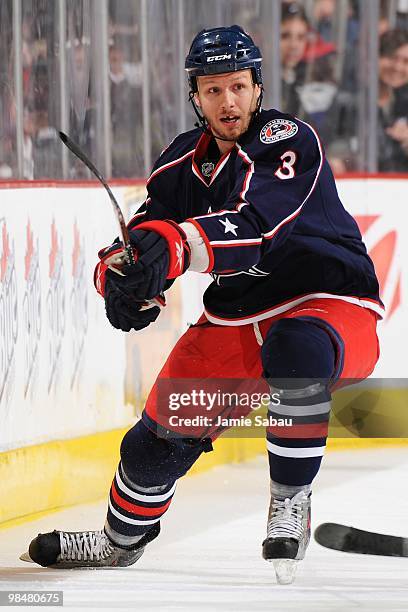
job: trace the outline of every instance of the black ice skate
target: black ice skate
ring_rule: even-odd
[[[134,564],[142,555],[146,545],[158,536],[160,531],[160,523],[156,523],[133,547],[120,547],[114,544],[107,536],[104,531],[95,531],[73,532],[55,531],[44,534],[40,534],[30,543],[28,551],[19,558],[24,561],[33,562],[45,567],[50,567],[59,569],[124,567]]]
[[[291,584],[295,577],[297,562],[303,559],[310,540],[311,494],[307,495],[304,491],[300,491],[290,499],[277,499],[272,494],[269,510],[267,526],[267,537],[263,543],[263,559],[273,562],[278,584]]]

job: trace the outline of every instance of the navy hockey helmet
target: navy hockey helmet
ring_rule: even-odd
[[[254,83],[262,86],[262,75],[261,70],[262,56],[260,51],[250,36],[239,25],[233,25],[229,27],[221,27],[202,30],[197,34],[192,43],[185,62],[185,68],[187,72],[190,89],[193,93],[197,92],[197,76],[226,73],[247,69],[251,69]]]

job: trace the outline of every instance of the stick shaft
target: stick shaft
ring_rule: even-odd
[[[103,176],[93,163],[83,151],[68,135],[61,131],[59,131],[59,136],[62,141],[73,154],[85,164],[88,168],[96,177],[105,188],[111,201],[119,226],[125,251],[126,251],[127,259],[129,264],[135,264],[134,256],[130,241],[128,229],[121,209],[107,182]],[[146,301],[146,304],[154,304],[162,308],[164,307],[165,303],[164,296],[161,294],[154,299]]]
[[[129,237],[129,233],[122,211],[108,184],[103,176],[83,151],[68,135],[61,131],[58,132],[61,140],[74,155],[83,162],[96,177],[104,187],[108,194],[114,210],[114,212],[118,222],[123,242],[127,255],[129,263],[133,264],[135,263]]]

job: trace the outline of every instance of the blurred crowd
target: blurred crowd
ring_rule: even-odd
[[[362,62],[359,56],[360,19],[358,2],[348,1],[347,19],[342,38],[336,30],[336,0],[315,0],[312,14],[308,16],[302,4],[285,1],[282,6],[281,31],[282,97],[282,109],[303,119],[316,127],[324,143],[329,161],[337,174],[358,170],[358,141],[359,121],[364,121],[366,116],[360,105],[359,87],[364,86],[364,77],[361,73]],[[377,148],[379,172],[408,172],[408,33],[406,12],[396,13],[395,27],[391,27],[389,20],[389,4],[383,1],[378,26],[379,47],[378,52],[378,121]],[[339,40],[342,44],[342,49],[336,48]]]
[[[361,170],[360,133],[366,114],[361,93],[366,77],[361,51],[361,0],[349,0],[345,3],[334,0],[294,1],[282,0],[280,33],[281,77],[281,109],[306,121],[318,130],[335,174]],[[54,86],[61,69],[59,39],[55,26],[57,22],[57,3],[40,0],[26,0],[22,7],[33,5],[22,17],[23,127],[23,173],[25,179],[63,178],[61,147],[57,131],[61,123],[61,103],[59,89]],[[144,74],[141,56],[140,14],[130,19],[126,12],[110,12],[108,77],[110,105],[110,130],[112,177],[144,177],[144,133],[143,100]],[[377,143],[379,172],[408,172],[408,2],[401,0],[392,3],[398,10],[391,15],[390,0],[382,0],[378,29],[378,100]],[[100,92],[92,78],[91,25],[84,12],[72,10],[67,21],[66,64],[66,123],[69,133],[89,155],[95,157],[96,109]],[[155,55],[158,41],[150,40],[150,65],[168,61],[168,67],[160,65],[160,79],[149,79],[150,95],[150,146],[153,160],[177,131],[175,87],[171,80],[178,86],[171,60],[163,51],[171,52],[170,32],[166,45],[159,44],[161,52]],[[0,70],[0,180],[16,176],[15,132],[16,128],[13,93],[14,74],[11,32],[4,25],[0,31],[2,56],[8,59]],[[82,164],[70,157],[68,178],[86,178],[87,174]],[[9,0],[3,0],[0,9],[0,23],[13,23],[6,11]],[[126,3],[116,3],[112,0],[111,5],[125,7]],[[339,5],[347,13],[339,15]]]

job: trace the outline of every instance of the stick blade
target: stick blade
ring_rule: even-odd
[[[60,138],[63,143],[77,158],[81,160],[103,185],[108,192],[111,199],[115,200],[116,205],[118,206],[116,201],[111,191],[104,178],[99,171],[94,165],[93,163],[82,150],[79,145],[72,140],[67,134],[60,130],[58,133]]]
[[[403,557],[408,557],[408,539],[401,537],[383,534],[362,530],[336,523],[323,523],[315,529],[314,536],[315,540],[321,545],[327,548],[344,552],[373,555]]]

